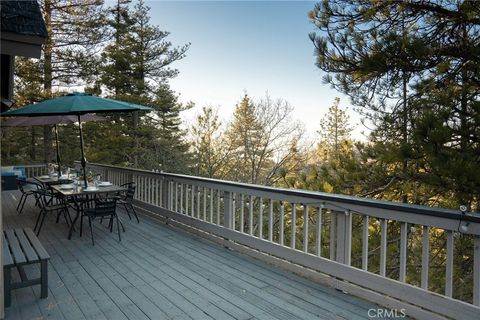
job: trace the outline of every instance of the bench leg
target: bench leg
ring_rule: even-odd
[[[4,267],[4,301],[5,307],[9,307],[11,304],[11,268],[8,267]]]
[[[45,260],[41,261],[41,298],[47,298],[48,296],[48,260]]]

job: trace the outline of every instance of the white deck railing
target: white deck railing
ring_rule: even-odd
[[[480,315],[480,215],[450,210],[300,190],[275,188],[175,174],[161,173],[89,163],[89,169],[102,175],[103,179],[119,184],[133,181],[137,184],[136,204],[145,209],[190,226],[328,275],[399,301],[409,306],[405,312],[418,317],[429,314],[458,319],[478,319]],[[444,285],[440,287],[432,287],[431,276],[439,278]],[[443,263],[431,265],[432,258]],[[378,247],[372,248],[372,243],[379,243]],[[388,264],[392,260],[399,263]],[[463,296],[454,293],[461,292]]]

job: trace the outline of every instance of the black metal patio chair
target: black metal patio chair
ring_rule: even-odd
[[[35,198],[39,205],[40,209],[36,222],[34,229],[37,236],[39,235],[45,219],[48,214],[53,212],[57,213],[56,222],[58,223],[60,216],[62,213],[68,226],[73,222],[69,213],[67,204],[64,198],[57,195],[55,196],[56,202],[55,204],[52,200],[52,193],[48,190],[44,189],[40,189],[34,191]]]
[[[110,219],[109,228],[111,233],[113,230],[113,220],[116,220],[119,241],[121,241],[120,222],[116,210],[117,203],[118,197],[114,197],[112,198],[99,198],[95,199],[95,203],[94,207],[85,209],[81,218],[82,220],[84,216],[88,217],[89,226],[91,235],[92,243],[94,246],[94,239],[92,223],[95,219],[100,218],[98,219],[108,218]],[[81,226],[83,223],[81,220]]]
[[[16,211],[20,214],[21,214],[24,208],[24,206],[29,196],[34,196],[34,191],[39,189],[41,187],[35,183],[28,182],[28,181],[24,179],[16,179],[18,186],[18,188],[22,194],[20,199],[16,208]],[[38,202],[36,202],[36,205],[38,205]]]
[[[130,220],[131,220],[131,213],[133,213],[137,221],[137,223],[139,223],[139,219],[133,205],[133,201],[136,189],[136,185],[133,181],[128,183],[122,184],[121,187],[124,187],[128,189],[125,192],[118,194],[119,199],[117,202],[118,205],[122,205],[125,209]]]

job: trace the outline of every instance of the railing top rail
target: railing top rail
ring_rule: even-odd
[[[12,165],[4,164],[2,162],[2,166],[9,166],[22,167],[26,168],[43,167],[48,165],[45,163],[29,164],[10,164]]]
[[[156,172],[140,169],[130,168],[93,163],[89,163],[89,165],[128,171],[139,173],[156,174],[166,177],[186,179],[194,181],[233,187],[239,187],[251,190],[276,193],[292,196],[306,197],[317,200],[319,203],[333,201],[339,203],[350,204],[376,208],[400,211],[457,220],[480,223],[480,213],[475,212],[463,214],[459,211],[450,209],[429,207],[421,205],[410,204],[364,198],[352,196],[326,193],[297,189],[290,189],[257,185],[209,178],[162,172]]]

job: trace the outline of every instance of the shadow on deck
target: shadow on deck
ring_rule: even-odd
[[[130,220],[122,210],[120,214],[126,229],[119,244],[116,233],[109,233],[105,226],[94,223],[95,246],[92,245],[88,228],[84,228],[83,238],[75,233],[71,241],[67,240],[67,227],[63,221],[56,225],[52,215],[46,221],[39,238],[51,256],[49,267],[49,295],[47,299],[40,299],[40,286],[14,290],[12,296],[12,306],[6,309],[6,319],[136,319],[297,319],[369,319],[368,310],[378,306],[281,270],[150,218],[140,215],[140,224]],[[33,201],[27,203],[22,214],[18,215],[14,210],[20,195],[17,191],[2,193],[3,228],[33,227],[38,209],[33,206]],[[26,272],[39,272],[32,267]]]

